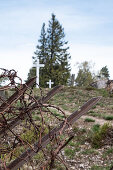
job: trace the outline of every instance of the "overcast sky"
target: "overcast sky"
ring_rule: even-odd
[[[24,80],[27,79],[27,75],[29,70],[32,66],[32,57],[36,48],[40,34],[41,28],[44,21],[48,28],[48,22],[51,18],[51,14],[54,13],[62,26],[64,27],[64,31],[66,35],[65,40],[69,42],[68,44],[70,48],[69,50],[71,57],[71,61],[72,73],[76,73],[74,74],[77,75],[76,62],[91,61],[96,64],[94,68],[96,72],[102,68],[102,67],[107,65],[110,73],[111,79],[113,79],[113,0],[0,0],[0,68],[14,69],[18,71],[18,75]]]

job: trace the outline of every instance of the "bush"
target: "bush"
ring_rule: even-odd
[[[104,144],[104,139],[106,138],[108,130],[112,127],[108,124],[104,124],[103,126],[99,127],[96,125],[97,127],[94,128],[93,126],[91,138],[91,143],[93,148],[101,148]]]
[[[95,124],[95,126],[94,124],[92,128],[93,132],[98,132],[100,127],[100,125],[99,124]]]

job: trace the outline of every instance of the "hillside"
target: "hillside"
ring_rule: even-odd
[[[101,100],[94,106],[84,115],[79,119],[63,133],[63,131],[58,133],[58,136],[48,136],[51,141],[44,149],[36,153],[32,160],[23,166],[20,170],[36,169],[40,169],[41,165],[46,163],[46,160],[48,160],[50,165],[52,158],[52,151],[56,151],[62,142],[68,142],[69,137],[73,137],[66,146],[61,148],[60,152],[58,152],[57,159],[54,160],[54,169],[52,166],[52,170],[66,170],[66,166],[68,170],[90,170],[109,170],[113,165],[113,109],[113,95],[108,93],[105,89],[98,90],[90,87],[85,88],[73,87],[64,87],[62,90],[49,100],[48,104],[42,104],[37,102],[40,97],[47,94],[50,89],[42,89],[41,91],[38,89],[32,89],[32,98],[29,98],[29,90],[23,98],[25,103],[24,107],[29,106],[29,103],[36,102],[34,109],[32,106],[31,112],[26,118],[27,114],[22,117],[26,119],[19,118],[21,123],[13,128],[13,133],[7,133],[9,135],[4,135],[1,141],[2,150],[3,152],[2,159],[8,162],[10,158],[7,154],[8,149],[7,146],[9,146],[9,153],[12,148],[10,146],[15,144],[15,148],[13,151],[14,153],[13,158],[11,155],[12,161],[21,154],[30,146],[39,141],[39,137],[42,137],[47,134],[51,135],[49,132],[56,127],[58,127],[59,123],[65,120],[65,125],[67,125],[66,118],[81,107],[85,103],[89,100],[94,97],[101,96]],[[22,110],[24,104],[19,101],[14,105],[14,112],[16,107],[17,108],[16,112],[18,117],[18,110]],[[15,139],[13,135],[18,136],[21,141],[15,143]],[[9,96],[14,92],[11,90],[8,94]],[[10,118],[8,115],[9,122],[10,124]],[[11,116],[16,116],[15,114]],[[35,108],[37,105],[37,109]],[[23,113],[25,113],[23,109]],[[6,142],[9,141],[9,143]]]
[[[73,128],[75,133],[75,137],[71,143],[70,141],[70,145],[64,149],[64,154],[66,157],[67,162],[69,166],[69,169],[82,169],[101,170],[110,169],[111,165],[112,165],[113,153],[113,148],[112,146],[113,142],[112,137],[113,139],[113,130],[110,131],[110,134],[105,135],[104,138],[101,133],[102,127],[105,131],[106,134],[107,128],[109,129],[110,125],[113,125],[113,96],[109,94],[106,90],[102,89],[100,90],[89,88],[75,88],[77,87],[67,88],[66,87],[62,90],[50,100],[50,103],[56,105],[64,110],[67,115],[69,115],[73,112],[78,109],[86,102],[93,97],[99,96],[103,96],[99,103],[95,106],[85,115],[80,118],[75,124]],[[111,134],[111,138],[107,137]],[[104,141],[105,137],[107,139]],[[98,129],[97,131],[94,129]]]

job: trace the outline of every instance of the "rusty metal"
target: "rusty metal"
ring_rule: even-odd
[[[26,82],[28,83],[24,84],[22,88],[18,90],[9,98],[8,99],[7,101],[0,106],[0,113],[4,114],[3,113],[13,104],[15,103],[13,102],[16,102],[23,94],[28,88],[29,87],[33,84],[36,79],[36,77],[33,78]]]
[[[29,112],[30,115],[30,111],[37,106],[37,103],[43,104],[45,103],[63,88],[64,87],[60,85],[53,88],[53,89],[46,94],[46,96],[44,96],[31,106],[29,110],[28,108],[27,111],[23,113],[23,112],[19,114],[20,115],[11,122],[2,128],[2,130],[0,130],[0,136],[1,138],[4,134],[5,132],[6,134],[9,130],[9,129],[11,130],[16,126],[21,123],[21,120],[25,118],[28,112]],[[26,91],[24,90],[28,88],[26,87],[31,85],[35,79],[34,78],[32,79],[27,84],[26,82],[27,86],[26,85],[19,96],[18,96],[16,92],[13,96],[15,97],[12,97],[12,95],[9,99],[9,101],[14,101],[15,98],[15,101],[18,100],[17,98],[21,97],[22,93],[22,92]],[[10,98],[13,98],[13,100],[10,100]],[[6,108],[3,110],[6,110],[7,106]],[[8,101],[7,103],[9,103]]]
[[[30,161],[32,157],[38,153],[39,151],[43,152],[43,159],[47,161],[43,164],[44,161],[38,163],[38,170],[41,166],[41,169],[47,169],[48,165],[51,170],[53,166],[56,159],[62,163],[63,163],[66,168],[68,167],[58,154],[68,143],[75,135],[69,135],[70,128],[76,120],[77,120],[84,114],[94,105],[99,101],[101,97],[93,98],[86,103],[77,111],[76,111],[68,117],[67,117],[65,113],[62,109],[57,106],[52,105],[46,103],[47,101],[63,88],[63,86],[57,86],[50,91],[44,96],[41,88],[39,88],[40,93],[38,97],[37,95],[38,100],[36,99],[34,94],[33,85],[35,81],[35,78],[33,78],[23,85],[21,79],[17,76],[17,72],[14,70],[10,70],[2,69],[3,73],[0,76],[0,78],[8,78],[10,82],[9,84],[4,86],[0,88],[0,90],[7,90],[10,88],[14,88],[15,93],[10,97],[6,100],[0,98],[1,105],[0,110],[0,138],[1,136],[0,149],[1,163],[0,170],[15,170],[21,167],[25,163]],[[26,135],[30,130],[33,135],[35,135],[34,138],[32,136],[32,143],[27,139],[22,135]],[[15,151],[22,147],[23,148],[22,153],[19,153],[20,156],[18,158],[15,154]],[[58,116],[59,114],[55,115],[51,108],[57,110],[60,115],[61,117]],[[51,146],[49,153],[46,147],[49,143]],[[17,78],[20,80],[20,84],[16,83],[15,78]],[[60,137],[65,134],[65,138],[62,140]],[[35,120],[34,114],[39,117]]]
[[[84,114],[90,110],[92,106],[93,106],[102,98],[100,97],[96,97],[98,98],[93,98],[83,105],[80,109],[76,111],[67,118],[67,122],[65,124],[65,121],[63,122],[58,126],[52,130],[48,134],[43,137],[42,136],[41,142],[39,141],[35,143],[33,149],[30,149],[30,148],[27,150],[19,157],[6,167],[10,170],[16,170],[21,167],[25,162],[26,164],[26,161],[28,161],[41,150],[41,149],[46,147],[46,146],[50,141],[50,139],[54,137],[55,136],[56,136],[60,135],[61,129],[63,133],[69,126],[70,125],[71,125]]]
[[[17,72],[13,69],[9,70],[2,68],[0,68],[0,72],[1,70],[2,72],[0,75],[1,80],[2,79],[9,80],[9,81],[8,85],[2,86],[1,85],[0,90],[6,90],[10,88],[14,87],[19,83],[16,83],[15,79],[18,78],[19,79],[21,83],[19,84],[22,84],[22,82],[21,78],[17,76]]]

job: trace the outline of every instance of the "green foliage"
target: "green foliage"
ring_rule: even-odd
[[[79,69],[77,77],[75,81],[78,86],[88,86],[93,80],[93,76],[90,70],[90,63],[89,63],[86,61],[80,64],[79,65]]]
[[[97,156],[98,152],[96,150],[91,148],[92,149],[87,149],[83,151],[82,150],[82,154],[87,155],[91,155],[89,154],[93,155],[91,154],[96,154]]]
[[[110,115],[103,117],[105,120],[110,120],[108,121],[113,120],[113,115]]]
[[[95,165],[91,167],[91,170],[110,170],[110,167],[106,167]]]
[[[104,151],[103,156],[105,159],[106,157],[107,156],[113,154],[113,147],[112,147],[108,148],[108,149]]]
[[[108,66],[106,66],[102,67],[102,69],[100,71],[100,77],[109,78],[110,77],[108,68],[106,67]]]
[[[104,138],[106,138],[108,130],[111,126],[108,124],[104,124],[104,125],[100,127],[95,130],[94,126],[92,130],[91,141],[92,147],[97,148],[101,148],[104,144]]]
[[[47,82],[50,78],[54,83],[54,86],[59,84],[66,85],[70,76],[70,66],[69,62],[70,58],[70,54],[68,52],[69,47],[67,47],[67,44],[68,42],[64,40],[65,36],[64,32],[64,28],[62,26],[56,18],[56,17],[53,13],[50,22],[49,20],[49,25],[46,32],[45,27],[45,22],[43,25],[41,31],[40,39],[38,41],[38,45],[36,46],[36,50],[34,58],[33,56],[34,64],[37,60],[38,57],[40,61],[41,64],[42,62],[45,66],[44,67],[40,69],[40,83],[41,87],[48,87]],[[30,73],[29,74],[30,76]]]
[[[105,97],[109,97],[109,92],[105,89],[97,89],[97,90],[100,94],[101,96]]]
[[[75,154],[75,150],[71,148],[65,148],[64,151],[65,155],[71,158],[73,158]]]
[[[95,122],[95,120],[90,118],[85,118],[85,120],[83,121],[88,122]]]
[[[27,130],[26,132],[21,134],[21,138],[25,141],[30,143],[30,144],[37,139],[34,129],[32,128],[31,130]]]
[[[100,127],[100,125],[99,124],[95,124],[95,126],[94,124],[92,128],[93,132],[98,132]]]

